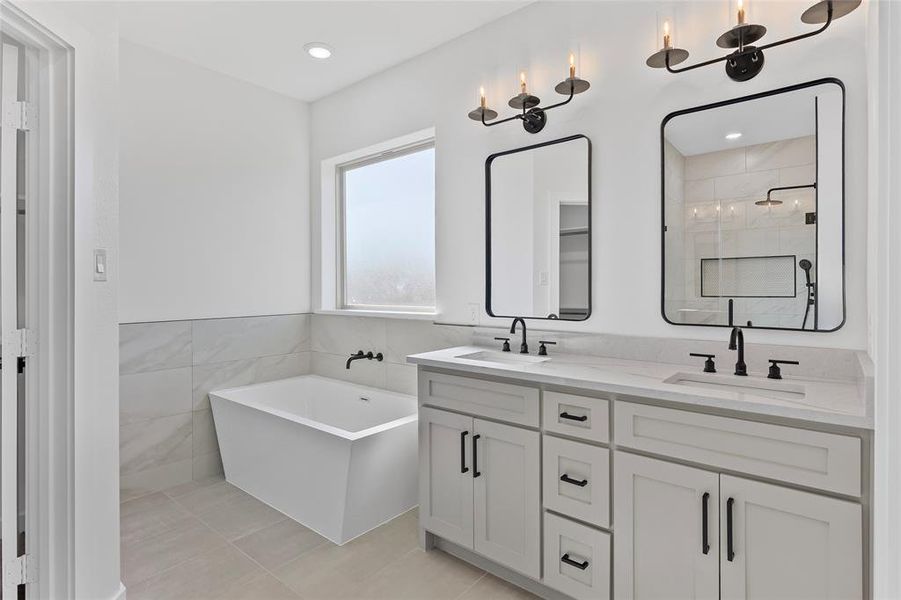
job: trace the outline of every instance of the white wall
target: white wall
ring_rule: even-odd
[[[121,119],[121,253],[120,322],[135,322],[308,312],[310,299],[308,112],[307,104],[123,40],[120,49]]]
[[[768,51],[765,71],[749,83],[730,82],[718,65],[676,76],[646,67],[643,61],[656,47],[657,2],[618,2],[592,3],[538,2],[410,61],[312,104],[312,146],[314,215],[318,210],[320,160],[418,129],[436,126],[436,202],[437,288],[441,322],[468,322],[469,303],[479,303],[484,314],[484,158],[491,153],[576,133],[586,133],[593,142],[594,312],[589,322],[544,324],[561,329],[642,335],[723,339],[722,330],[669,326],[660,317],[660,202],[659,127],[662,117],[674,110],[828,76],[840,77],[847,86],[847,207],[848,323],[836,333],[755,332],[748,335],[756,342],[859,348],[866,346],[866,95],[864,43],[866,11],[860,10],[835,23],[826,34]],[[538,135],[527,134],[514,123],[486,128],[468,119],[466,113],[477,105],[479,84],[486,86],[489,104],[507,116],[506,99],[515,93],[518,69],[527,69],[530,91],[551,102],[557,99],[552,87],[566,75],[567,52],[578,49],[581,75],[592,82],[592,88],[565,107],[549,112],[549,125]],[[732,23],[723,3],[677,3],[675,42],[690,48],[696,60],[716,56],[715,38]],[[811,29],[799,20],[803,6],[795,2],[758,2],[750,17],[769,26],[768,41]],[[314,230],[314,289],[316,281],[318,232]],[[391,107],[372,118],[373,107]]]
[[[120,592],[119,565],[118,417],[118,328],[117,324],[118,244],[118,122],[117,118],[118,34],[114,8],[105,3],[16,2],[22,10],[74,48],[74,282],[74,380],[73,480],[62,485],[72,486],[74,554],[74,597],[101,599],[116,597]],[[93,282],[93,248],[107,248],[108,282]]]

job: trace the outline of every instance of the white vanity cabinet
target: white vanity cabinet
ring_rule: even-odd
[[[538,432],[428,407],[421,407],[419,415],[420,447],[420,522],[425,529],[465,548],[470,549],[502,565],[536,579],[540,577],[541,546],[540,491],[540,445]]]
[[[614,463],[614,566],[615,598],[640,600],[653,598],[724,599],[815,598],[825,600],[842,600],[862,597],[862,517],[860,504],[830,497],[617,451]]]
[[[755,598],[815,598],[825,600],[844,600],[862,597],[862,523],[861,506],[856,503],[726,475],[720,475],[720,536],[726,542],[721,555],[721,598],[731,600],[751,600]],[[730,512],[732,535],[730,555],[728,537]]]
[[[502,379],[419,369],[420,482],[420,520],[425,547],[438,546],[546,598],[646,600],[756,600],[785,599],[854,600],[866,597],[864,549],[867,529],[863,509],[869,501],[867,432],[806,422],[770,419],[651,400],[548,382]]]
[[[719,570],[718,475],[711,472],[626,453],[615,451],[613,492],[614,522],[613,566],[615,598],[625,600],[676,598],[684,600],[714,600],[719,598]]]

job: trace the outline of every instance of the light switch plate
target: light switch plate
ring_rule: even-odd
[[[94,249],[93,276],[94,281],[107,281],[107,253],[106,249]]]
[[[480,307],[479,303],[469,303],[469,320],[470,324],[479,324]]]

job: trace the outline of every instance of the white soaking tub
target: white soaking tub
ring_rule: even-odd
[[[226,478],[229,482],[338,544],[342,544],[413,508],[418,502],[417,402],[415,397],[360,386],[318,376],[308,375],[265,383],[211,392],[210,396],[217,435]]]

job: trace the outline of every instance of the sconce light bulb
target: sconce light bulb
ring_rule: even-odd
[[[575,77],[575,60],[574,53],[570,53],[569,58],[569,77],[572,79],[576,78]]]
[[[663,49],[670,49],[672,46],[670,30],[670,25],[668,20],[665,20],[663,27]]]
[[[525,73],[523,70],[520,74],[520,81],[521,93],[525,94],[526,92],[526,78]]]
[[[480,95],[480,107],[484,109],[485,107],[486,109],[486,100],[484,88],[485,87],[481,86],[479,91]]]
[[[745,11],[744,7],[743,0],[737,0],[737,19],[739,25],[745,24]]]

